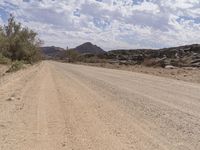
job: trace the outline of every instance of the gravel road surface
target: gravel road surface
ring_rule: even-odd
[[[0,78],[0,150],[101,150],[200,150],[200,84],[186,82],[160,77],[125,71],[85,66],[62,63],[50,61],[45,61],[37,65]]]

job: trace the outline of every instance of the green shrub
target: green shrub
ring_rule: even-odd
[[[1,24],[0,27],[0,53],[1,53],[6,57],[12,60],[13,61],[25,61],[29,63],[33,63],[41,59],[40,52],[39,48],[42,43],[37,37],[37,33],[36,33],[28,28],[21,25],[21,23],[16,22],[14,16],[13,18],[12,14],[8,20],[8,24],[1,27]]]
[[[69,49],[71,50],[67,50],[66,53],[66,57],[67,57],[69,62],[74,62],[78,61],[78,60],[80,56],[80,54],[76,51],[73,49]]]
[[[10,64],[11,60],[8,58],[4,56],[0,53],[0,64]]]
[[[8,73],[17,71],[23,68],[23,64],[25,64],[21,61],[17,61],[13,62],[11,66],[8,70],[7,73],[8,71]]]

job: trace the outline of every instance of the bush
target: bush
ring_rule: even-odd
[[[0,53],[0,64],[10,64],[11,60],[8,58],[4,56]]]
[[[23,64],[25,64],[21,61],[16,61],[14,62],[13,62],[11,66],[8,70],[7,73],[14,72],[19,70],[23,68]]]
[[[78,61],[78,60],[80,56],[80,54],[76,51],[72,49],[68,50],[66,52],[66,57],[67,57],[69,62],[74,62]]]
[[[25,61],[29,63],[33,63],[41,59],[39,47],[42,43],[37,37],[37,33],[36,33],[28,28],[27,27],[23,27],[22,28],[21,23],[17,23],[12,15],[11,15],[8,21],[8,24],[3,27],[0,26],[0,53],[2,53],[2,55],[12,60],[13,61]]]

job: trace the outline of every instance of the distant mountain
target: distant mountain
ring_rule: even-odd
[[[85,43],[73,49],[82,54],[88,53],[93,54],[101,54],[105,53],[105,51],[99,47],[95,45],[91,44],[93,43],[88,42],[86,43]]]
[[[52,46],[48,46],[50,47],[41,47],[41,51],[43,55],[43,57],[45,57],[47,59],[61,59],[65,57],[65,52],[66,52],[63,48]]]
[[[107,52],[104,51],[104,50],[97,46],[92,44],[88,42],[70,50],[74,50],[78,52],[82,55],[82,57],[88,58],[92,57],[97,58],[93,56],[97,54],[99,60],[100,59],[108,60],[108,62],[115,63],[130,65],[139,64],[143,64],[149,66],[160,66],[164,67],[168,66],[185,67],[199,67],[200,69],[200,46],[199,44],[187,45],[183,46],[175,47],[160,49],[137,49],[123,50],[125,49],[119,50],[114,50]],[[50,47],[42,47],[41,50],[45,59],[64,60],[68,60],[70,56],[67,56],[66,51],[62,48],[52,46]]]

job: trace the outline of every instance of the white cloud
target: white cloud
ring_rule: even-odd
[[[44,40],[46,45],[53,45],[65,47],[68,46],[73,47],[88,41],[94,42],[95,43],[106,49],[125,48],[155,48],[185,44],[200,43],[200,4],[199,0],[150,0],[74,0],[0,0],[0,23],[5,22],[6,14],[10,13],[14,13],[19,21],[33,29],[39,33],[40,38]]]

